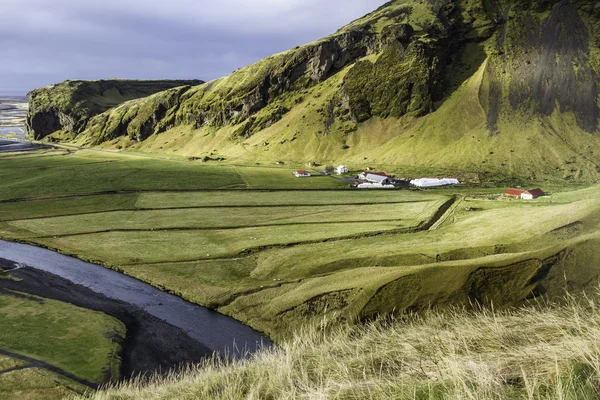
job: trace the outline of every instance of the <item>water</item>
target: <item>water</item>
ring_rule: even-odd
[[[27,98],[23,97],[6,97],[0,96],[0,135],[11,137],[15,137],[21,139],[25,139],[25,130],[24,130],[26,114],[28,106]]]
[[[38,150],[44,148],[45,146],[33,144],[28,142],[13,140],[6,140],[0,139],[0,153],[21,152]]]
[[[185,331],[189,336],[203,344],[215,352],[237,356],[242,356],[247,352],[252,353],[262,346],[270,346],[272,343],[258,332],[231,318],[197,305],[185,301],[177,296],[166,293],[136,279],[106,268],[47,250],[27,245],[8,242],[0,240],[0,257],[5,259],[59,276],[76,284],[84,286],[109,298],[120,300],[139,307],[154,316]]]

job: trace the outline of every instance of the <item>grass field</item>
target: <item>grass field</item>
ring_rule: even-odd
[[[333,177],[317,176],[310,179],[296,179],[289,168],[234,165],[192,162],[174,157],[165,159],[88,150],[66,153],[61,149],[58,154],[0,160],[0,211],[0,237],[28,241],[106,265],[234,317],[282,342],[304,325],[326,321],[332,323],[361,321],[382,313],[420,310],[430,305],[463,304],[473,300],[501,305],[517,305],[536,294],[560,295],[566,286],[577,289],[591,286],[600,270],[594,261],[599,255],[600,202],[597,187],[548,187],[553,196],[531,202],[498,198],[505,188],[471,187],[422,191],[372,191],[344,190],[345,184]]]
[[[117,320],[104,314],[83,309],[61,302],[23,294],[17,292],[3,291],[0,295],[0,316],[2,320],[0,327],[0,349],[25,356],[49,364],[88,382],[99,384],[105,381],[107,377],[119,377],[120,372],[119,343],[125,336],[125,327]]]
[[[229,363],[211,361],[183,373],[147,382],[126,382],[85,397],[98,400],[149,399],[325,399],[498,400],[536,399],[545,400],[592,400],[598,398],[600,356],[597,339],[600,334],[600,319],[597,310],[599,296],[590,294],[588,301],[578,302],[571,298],[559,305],[542,303],[511,311],[480,310],[476,313],[455,309],[425,312],[421,317],[411,316],[401,320],[376,322],[359,327],[340,326],[327,335],[316,329],[304,330],[278,348],[260,353],[250,361]]]

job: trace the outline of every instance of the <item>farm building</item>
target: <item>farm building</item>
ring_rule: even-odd
[[[520,197],[525,200],[532,200],[546,195],[545,194],[541,189],[533,189],[531,190],[525,191]]]
[[[504,195],[520,198],[526,200],[532,200],[539,197],[545,196],[545,193],[540,189],[525,190],[519,189],[512,189],[512,188],[505,191]]]
[[[386,185],[390,183],[390,179],[387,175],[379,173],[368,173],[363,179],[371,183],[379,184],[382,185]]]
[[[348,168],[342,165],[341,165],[337,167],[336,170],[337,175],[341,175],[349,172]]]
[[[357,177],[364,180],[366,179],[368,175],[375,175],[388,177],[388,175],[386,173],[382,172],[364,172]]]
[[[299,170],[293,173],[297,177],[309,177],[311,176],[310,172],[303,170]]]
[[[523,194],[527,191],[521,189],[517,189],[511,188],[505,191],[504,195],[509,196],[516,197],[520,198],[522,194]]]
[[[435,178],[423,178],[419,179],[411,180],[410,184],[414,186],[422,188],[439,187],[446,186],[455,185],[460,183],[458,179],[450,178],[445,178],[441,179]]]
[[[395,186],[390,184],[367,183],[366,183],[361,183],[356,186],[359,189],[395,189]]]

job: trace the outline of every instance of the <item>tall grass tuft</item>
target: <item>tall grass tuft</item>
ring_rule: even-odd
[[[496,311],[492,309],[428,311],[419,316],[409,316],[399,320],[378,321],[358,327],[343,326],[326,332],[321,329],[307,329],[297,334],[294,339],[273,349],[265,350],[244,361],[227,362],[216,358],[165,377],[125,382],[88,395],[92,399],[362,399],[512,399],[541,400],[552,399],[571,400],[600,399],[600,315],[595,307],[598,297],[578,299],[570,297],[560,304],[536,303],[516,310]]]

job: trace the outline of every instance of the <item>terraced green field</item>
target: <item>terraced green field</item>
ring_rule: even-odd
[[[498,198],[505,188],[474,187],[423,191],[372,191],[344,190],[345,184],[333,177],[320,176],[306,180],[293,177],[290,169],[207,164],[82,150],[73,154],[32,158],[15,158],[14,168],[0,172],[6,179],[0,181],[0,237],[30,242],[101,263],[239,319],[281,341],[302,325],[369,319],[381,313],[412,311],[435,305],[493,302],[496,306],[517,305],[537,294],[562,295],[566,286],[581,289],[592,287],[600,272],[595,261],[600,254],[600,200],[598,187],[550,188],[557,194],[531,202]]]

